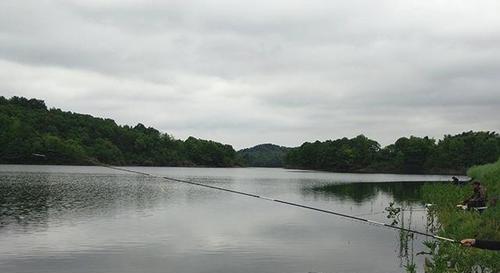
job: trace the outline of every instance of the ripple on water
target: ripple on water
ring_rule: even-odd
[[[398,241],[396,232],[269,202],[143,176],[126,174],[95,167],[19,166],[0,166],[0,272],[71,272],[173,272],[177,273],[210,272],[334,272],[402,272],[395,248]],[[329,187],[322,191],[321,187],[332,184],[360,182],[424,180],[429,177],[408,176],[337,174],[317,172],[292,172],[280,169],[135,168],[141,170],[259,194],[351,214],[368,214],[369,218],[384,221],[386,216],[378,213],[391,201],[405,202],[415,192],[407,192],[403,183],[396,188],[386,184],[368,183],[358,185]],[[437,177],[444,180],[448,177]]]

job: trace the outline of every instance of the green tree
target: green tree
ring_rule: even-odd
[[[65,112],[59,109],[47,109],[44,102],[40,100],[15,97],[8,99],[0,96],[0,162],[5,163],[81,164],[89,164],[89,157],[94,158],[104,163],[117,164],[143,165],[182,166],[202,165],[207,166],[233,166],[237,164],[236,153],[230,145],[224,145],[216,142],[193,139],[192,143],[185,145],[183,141],[175,139],[167,134],[163,134],[154,128],[139,124],[133,127],[127,126],[120,126],[110,119],[105,119],[69,112]],[[39,153],[48,155],[45,159],[32,155]],[[188,147],[189,156],[184,146]]]

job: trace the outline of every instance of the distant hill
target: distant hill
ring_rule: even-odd
[[[251,167],[284,167],[284,159],[287,153],[291,148],[276,145],[272,144],[261,144],[251,148],[243,149],[237,152],[238,156],[242,159],[245,165]]]

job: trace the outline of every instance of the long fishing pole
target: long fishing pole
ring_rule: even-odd
[[[246,196],[265,200],[306,209],[320,212],[335,215],[341,217],[376,225],[407,232],[421,235],[434,238],[435,239],[456,243],[460,243],[457,240],[419,231],[387,224],[359,217],[337,212],[330,210],[318,208],[301,204],[278,199],[271,198],[254,194],[244,192],[206,184],[163,176],[154,175],[149,173],[138,171],[131,170],[124,168],[105,164],[98,162],[92,160],[91,162],[99,166],[121,171],[153,177],[161,178],[166,180],[189,184],[212,189],[223,191]]]

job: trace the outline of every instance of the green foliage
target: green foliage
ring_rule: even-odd
[[[475,238],[489,240],[500,240],[500,207],[490,202],[489,208],[482,213],[471,211],[458,210],[455,206],[471,195],[472,191],[471,186],[465,186],[461,187],[452,185],[435,184],[431,185],[425,185],[423,189],[424,201],[435,204],[431,212],[436,215],[439,220],[439,235],[445,237],[454,238],[459,240],[465,238]],[[487,268],[491,272],[500,272],[500,253],[497,251],[492,251],[470,248],[466,248],[458,245],[440,241],[437,248],[431,249],[433,260],[433,265],[430,272],[475,272],[473,271],[484,272]],[[495,163],[481,166],[477,166],[469,169],[468,174],[475,179],[479,179],[487,189],[488,194],[490,201],[495,197],[499,197],[500,191],[499,187],[500,181],[500,160]]]
[[[167,134],[162,134],[156,129],[139,124],[134,127],[126,126],[119,126],[111,119],[96,118],[91,116],[62,111],[58,109],[47,109],[44,102],[40,100],[15,97],[8,99],[0,96],[0,163],[43,164],[89,164],[92,158],[104,163],[120,165],[188,166],[211,166],[224,167],[234,166],[238,164],[236,153],[231,146],[190,137],[185,141],[177,140]],[[48,156],[43,159],[32,154],[43,154]]]
[[[280,146],[271,144],[262,144],[250,148],[241,150],[237,152],[238,156],[244,161],[245,166],[258,167],[284,167],[284,160],[285,156],[290,148]]]
[[[430,167],[436,170],[445,169],[454,169],[458,172],[464,172],[472,166],[496,161],[500,155],[500,139],[497,133],[491,132],[475,132],[469,131],[453,136],[449,135],[445,135],[443,139],[439,141],[436,150],[428,160],[429,167]]]
[[[362,135],[349,139],[345,138],[311,143],[307,142],[296,148],[289,148],[266,144],[235,152],[231,146],[191,137],[185,141],[177,140],[171,136],[139,123],[135,126],[118,126],[112,119],[105,119],[54,109],[48,109],[43,101],[18,97],[7,99],[0,96],[0,163],[49,164],[87,164],[90,158],[113,164],[168,166],[236,166],[240,165],[266,167],[280,167],[347,172],[431,173],[463,173],[469,167],[494,161],[500,156],[500,137],[495,132],[466,132],[455,136],[447,135],[438,142],[427,137],[402,137],[393,144],[383,148],[377,142]],[[49,154],[45,160],[32,156],[33,153]]]
[[[215,167],[233,166],[237,163],[235,159],[236,157],[236,153],[230,145],[225,145],[212,141],[197,139],[193,137],[189,137],[184,144],[184,151],[186,155],[190,158],[195,165],[204,166],[217,166]]]
[[[299,147],[291,149],[285,157],[285,165],[290,168],[295,168],[347,172],[378,172],[401,173],[465,173],[466,169],[474,165],[482,164],[494,161],[500,156],[500,136],[493,132],[466,132],[455,136],[447,135],[436,144],[436,140],[425,137],[421,138],[413,136],[400,138],[394,143],[383,148],[375,141],[361,135],[351,139],[344,138],[335,140],[328,140],[324,142],[317,141],[313,143],[306,142]]]
[[[482,165],[483,166],[475,166],[471,168],[467,172],[469,176],[481,181],[487,188],[489,197],[491,199],[497,198],[497,201],[500,196],[500,159],[494,163]]]
[[[414,259],[414,242],[415,238],[414,233],[410,232],[405,229],[411,229],[412,218],[413,212],[410,206],[410,209],[402,207],[395,206],[395,202],[391,202],[385,209],[387,213],[387,218],[392,220],[391,226],[397,226],[400,228],[399,233],[399,256],[404,264],[405,271],[409,273],[416,273],[417,268]],[[409,216],[405,216],[405,211],[409,212]]]
[[[390,202],[388,207],[385,208],[385,210],[388,213],[386,217],[389,219],[392,219],[391,225],[397,225],[399,222],[399,215],[402,209],[401,207],[397,207],[393,206],[396,204],[394,202]]]
[[[351,139],[343,138],[332,141],[328,140],[324,142],[317,141],[313,143],[307,142],[297,148],[291,149],[285,158],[286,167],[308,169],[339,171],[345,172],[363,169],[367,167],[375,161],[377,154],[380,149],[380,145],[375,141],[369,139],[362,135]]]

